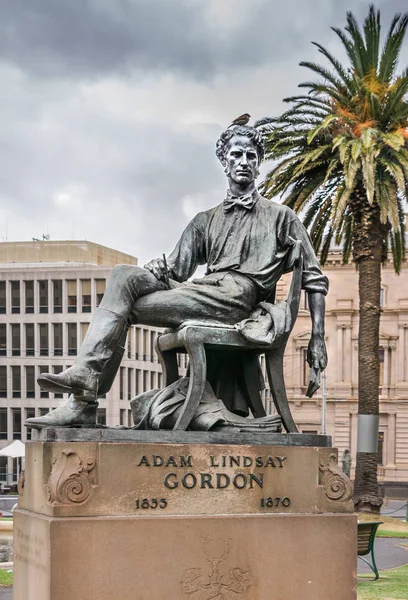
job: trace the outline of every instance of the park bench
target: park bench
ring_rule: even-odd
[[[377,530],[379,526],[383,522],[358,522],[357,554],[371,569],[375,575],[375,581],[379,578],[378,570],[375,562],[374,551],[374,542]],[[367,555],[371,555],[371,563],[363,557]]]

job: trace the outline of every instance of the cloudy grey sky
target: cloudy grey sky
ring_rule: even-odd
[[[346,11],[351,9],[360,20],[366,15],[369,2],[358,0],[5,0],[0,3],[0,240],[28,240],[48,232],[52,239],[86,239],[111,246],[139,257],[141,263],[171,250],[184,226],[195,213],[221,202],[225,191],[224,175],[214,153],[215,140],[226,125],[239,114],[247,111],[256,118],[275,115],[282,111],[282,97],[296,93],[297,84],[308,77],[307,71],[298,66],[299,61],[319,59],[311,40],[317,41],[342,56],[331,25],[344,26]],[[375,4],[381,9],[385,25],[395,12],[407,10],[406,0],[380,0]],[[408,62],[407,50],[402,60]]]

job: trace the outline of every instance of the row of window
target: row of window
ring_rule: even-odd
[[[163,377],[161,372],[138,369],[125,367],[121,367],[119,373],[119,398],[122,400],[126,399],[125,396],[125,381],[127,384],[127,399],[130,400],[137,395],[153,389],[162,389]]]
[[[21,459],[15,460],[12,461],[12,470],[8,472],[8,461],[7,457],[0,456],[0,482],[6,482],[10,483],[11,479],[15,484],[18,480],[18,476],[22,469],[21,464],[17,466],[18,461],[21,461]]]
[[[76,356],[79,346],[83,341],[90,323],[74,323],[26,323],[0,324],[0,356],[23,356],[22,336],[24,336],[25,347],[24,355],[29,357],[48,356],[64,356],[64,336],[66,336],[68,356]],[[155,352],[155,343],[158,333],[147,329],[136,327],[134,337],[131,329],[128,335],[127,350],[127,357],[151,362],[157,362],[157,356]],[[7,325],[10,329],[11,347],[7,352]],[[36,336],[39,344],[36,349]]]
[[[36,378],[42,373],[46,373],[50,371],[49,365],[29,366],[14,365],[9,367],[0,364],[0,398],[5,398],[9,397],[16,398],[35,398],[36,396],[42,398],[47,398],[51,395],[46,391],[40,390],[36,382]],[[162,373],[160,372],[131,368],[121,367],[119,374],[119,389],[120,399],[125,399],[125,382],[127,382],[127,397],[129,400],[133,397],[143,392],[162,387]],[[52,373],[57,374],[64,370],[64,365],[54,365],[50,367]],[[63,394],[54,394],[54,398],[62,398]]]
[[[121,367],[120,374],[120,399],[123,399],[124,379],[124,371],[128,371],[128,382],[133,381],[132,371],[136,371],[135,386],[128,384],[128,389],[132,391],[129,399],[134,395],[157,387],[161,388],[161,379],[153,383],[156,373],[152,371]],[[78,342],[77,323],[66,323],[68,342],[68,355],[73,356],[77,355]],[[53,356],[63,356],[63,324],[52,324],[54,339]],[[21,366],[11,366],[12,378],[12,397],[21,398]],[[38,324],[40,339],[40,356],[49,356],[48,332],[49,324]],[[26,344],[26,356],[35,356],[34,335],[34,324],[25,324]],[[27,397],[34,397],[35,366],[25,366]],[[21,352],[20,345],[20,324],[12,324],[12,356],[20,356]],[[0,397],[7,397],[7,366],[0,366]],[[310,370],[307,361],[307,352],[306,348],[303,352],[303,362],[302,385],[307,387]],[[0,324],[0,356],[6,356],[6,324]],[[379,353],[380,373],[380,385],[384,385],[384,350],[380,349]],[[136,359],[157,362],[157,356],[134,353]],[[187,356],[183,354],[178,356],[178,365],[183,368],[187,368]],[[81,323],[81,341],[83,340],[88,327],[88,323]],[[53,366],[53,372],[57,373],[63,370],[62,366]],[[48,372],[48,366],[39,366],[40,372]],[[40,392],[47,395],[40,397],[48,397],[47,392]],[[158,334],[144,330],[153,335]],[[130,350],[127,358],[131,358]]]
[[[125,380],[127,379],[128,398],[129,400],[135,395],[153,389],[162,387],[162,373],[154,371],[144,370],[125,367],[120,367],[120,399],[124,399],[124,394]],[[7,377],[7,366],[0,366],[0,397],[7,397],[9,388],[13,398],[20,398],[22,388],[21,383],[22,379],[21,374],[23,369],[25,373],[26,389],[26,397],[31,398],[35,398],[35,366],[29,366],[21,367],[20,365],[10,366],[11,372],[11,388],[8,384]],[[303,349],[303,370],[302,385],[307,387],[310,369],[307,360],[307,351]],[[384,385],[384,350],[379,350],[380,374],[380,385]],[[185,368],[187,367],[186,355],[178,355],[178,363],[180,367]],[[51,368],[53,373],[60,373],[63,369],[63,365],[55,365]],[[44,372],[48,372],[49,368],[47,365],[37,367],[39,373]],[[68,350],[70,355],[76,354],[76,347]],[[49,397],[47,392],[41,391],[41,397]],[[62,395],[56,395],[56,397],[62,397]]]
[[[22,356],[22,335],[24,335],[25,347],[25,356],[33,357],[36,356],[48,356],[51,354],[50,347],[50,342],[52,342],[53,356],[63,356],[63,339],[64,333],[67,337],[67,341],[68,355],[76,356],[78,347],[78,324],[80,327],[81,342],[83,340],[89,325],[88,323],[75,323],[56,323],[50,324],[46,323],[32,324],[34,323],[20,324],[18,323],[9,325],[11,332],[11,351],[7,352],[7,324],[0,324],[0,356]],[[38,336],[39,348],[36,350],[36,336]],[[50,340],[50,332],[52,336],[52,340]]]
[[[6,397],[19,398],[23,397],[30,398],[36,398],[36,390],[41,398],[48,398],[50,394],[46,391],[40,391],[36,383],[36,378],[42,373],[49,372],[49,365],[40,365],[36,367],[32,366],[23,366],[18,365],[9,367],[0,364],[0,398],[8,398]],[[55,365],[51,367],[51,373],[58,374],[65,368],[61,365]],[[54,394],[54,398],[62,398],[63,394]]]
[[[120,423],[118,423],[122,426],[129,427],[133,427],[134,424],[133,417],[131,409],[120,409]]]
[[[32,408],[0,408],[0,440],[4,440],[8,439],[19,440],[23,438],[23,424],[26,419],[47,414],[52,408],[42,407],[38,409]],[[106,425],[106,409],[102,408],[97,408],[97,422],[102,425]],[[27,439],[31,439],[31,429],[26,429]],[[9,431],[9,423],[11,428]]]
[[[127,356],[129,359],[134,358],[137,360],[141,360],[153,362],[158,362],[158,360],[155,348],[157,337],[159,335],[157,331],[136,326],[131,328],[129,331],[127,341]]]
[[[67,311],[73,313],[80,312],[92,312],[92,288],[90,279],[79,280],[79,293],[78,289],[77,280],[59,280],[22,280],[0,281],[0,314],[8,312],[17,314],[21,312],[30,313],[38,312],[43,313],[63,313],[63,293],[66,297]],[[95,279],[95,306],[99,305],[104,295],[106,284],[106,279]],[[51,301],[49,293],[51,285]]]

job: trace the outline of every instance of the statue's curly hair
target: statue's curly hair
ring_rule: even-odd
[[[263,139],[261,132],[253,127],[249,126],[242,126],[239,125],[227,128],[221,135],[216,144],[216,155],[222,164],[225,158],[226,148],[230,140],[235,136],[240,136],[247,137],[253,140],[259,157],[259,162],[262,162],[265,153]]]

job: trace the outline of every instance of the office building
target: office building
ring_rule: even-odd
[[[107,279],[116,264],[137,264],[136,258],[115,250],[87,241],[34,241],[30,242],[0,242],[0,443],[2,448],[17,438],[24,442],[32,436],[23,424],[26,418],[43,415],[65,401],[67,395],[49,393],[41,390],[35,381],[41,372],[58,373],[72,364],[87,330],[91,315],[102,299]],[[111,391],[99,401],[98,420],[101,424],[116,425],[132,425],[129,400],[142,391],[160,387],[162,375],[154,349],[158,328],[132,327],[129,332],[125,356]],[[17,462],[0,457],[0,479],[5,479],[6,473],[17,472]]]

